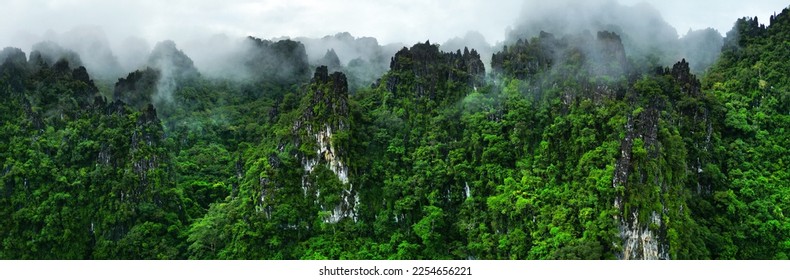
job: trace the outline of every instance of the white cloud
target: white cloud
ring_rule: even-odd
[[[790,4],[783,0],[767,0],[753,1],[731,0],[698,1],[676,0],[653,0],[649,1],[639,0],[618,0],[624,4],[633,4],[642,2],[646,2],[654,6],[660,11],[667,22],[674,26],[681,35],[685,34],[689,29],[703,29],[709,27],[716,29],[723,35],[732,28],[734,22],[739,18],[757,16],[759,20],[767,25],[769,16],[780,12]]]
[[[2,46],[12,45],[27,49],[48,30],[63,33],[77,26],[88,25],[101,26],[114,45],[131,36],[142,37],[152,42],[173,38],[177,42],[196,36],[226,33],[232,36],[251,35],[264,38],[305,36],[316,37],[347,31],[356,36],[370,36],[378,38],[381,43],[401,42],[408,44],[429,39],[433,42],[442,42],[457,36],[462,36],[469,30],[479,31],[492,44],[504,40],[506,27],[515,25],[524,0],[505,0],[501,1],[473,0],[442,1],[438,0],[385,0],[377,1],[355,0],[344,1],[326,0],[238,1],[234,0],[170,1],[141,0],[104,1],[98,0],[8,0],[0,5],[4,15],[0,19],[0,42]],[[727,0],[708,1],[654,0],[648,2],[661,11],[667,21],[683,34],[690,28],[697,29],[713,27],[725,34],[734,22],[738,17],[758,15],[763,22],[767,22],[767,17],[788,5],[781,0],[749,1]],[[619,0],[625,4],[632,5],[643,0]]]

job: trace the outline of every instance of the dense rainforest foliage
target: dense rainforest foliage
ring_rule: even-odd
[[[77,54],[50,42],[37,45],[29,55],[10,46],[0,52],[0,140],[0,259],[789,259],[790,243],[790,10],[786,9],[763,26],[754,18],[740,18],[726,37],[720,57],[701,77],[685,59],[669,65],[629,56],[618,33],[607,31],[573,34],[545,33],[511,42],[490,57],[490,70],[474,48],[445,52],[429,41],[398,50],[382,74],[372,78],[367,65],[383,65],[381,60],[342,63],[333,49],[312,63],[302,42],[288,40],[270,41],[247,37],[247,48],[228,60],[242,76],[234,78],[204,76],[171,40],[157,44],[142,68],[108,84],[92,80]]]

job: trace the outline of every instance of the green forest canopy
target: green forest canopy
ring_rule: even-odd
[[[302,43],[287,40],[274,42],[248,37],[253,46],[240,60],[240,69],[251,74],[243,82],[200,76],[189,58],[169,41],[156,46],[147,66],[115,82],[112,93],[101,91],[73,52],[54,60],[45,53],[6,48],[0,52],[0,216],[0,259],[787,259],[790,255],[790,139],[790,10],[785,9],[765,27],[752,18],[739,19],[726,37],[720,58],[699,78],[684,59],[668,68],[628,56],[618,33],[560,35],[546,33],[522,39],[493,54],[488,72],[476,50],[440,51],[438,45],[422,42],[396,52],[387,71],[370,86],[349,85],[343,66],[309,65]]]

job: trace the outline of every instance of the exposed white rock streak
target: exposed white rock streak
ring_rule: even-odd
[[[331,126],[325,124],[323,128],[315,136],[318,144],[317,155],[324,158],[329,164],[329,168],[336,174],[338,178],[343,184],[349,184],[348,175],[348,168],[339,158],[335,148],[331,143],[331,141],[333,134]]]
[[[630,224],[623,220],[620,221],[620,235],[623,240],[623,259],[629,260],[633,259],[652,260],[665,259],[668,257],[661,253],[658,236],[651,230],[649,226],[641,225],[638,221],[637,212],[633,211],[632,223]],[[651,214],[651,223],[660,228],[661,222],[660,215],[654,211]]]
[[[668,255],[658,236],[656,229],[661,228],[661,215],[655,211],[651,212],[650,223],[646,225],[639,222],[639,209],[629,209],[629,213],[625,213],[623,197],[619,195],[614,199],[614,205],[618,210],[619,214],[614,217],[619,224],[619,234],[622,241],[622,250],[620,257],[627,260],[638,259],[647,260],[668,259]],[[615,171],[612,184],[613,188],[617,189],[621,187],[625,187],[628,176],[631,163],[631,154],[634,136],[633,125],[633,119],[629,117],[626,126],[626,135],[621,147],[621,157],[615,165]]]
[[[302,182],[302,186],[306,196],[310,186],[307,178],[309,174],[313,172],[318,163],[322,160],[327,163],[329,168],[337,177],[340,182],[348,186],[341,195],[341,201],[331,211],[331,215],[324,219],[326,223],[335,223],[344,218],[351,218],[356,221],[357,217],[356,212],[356,206],[358,205],[359,197],[353,190],[353,186],[349,182],[349,172],[348,167],[341,159],[336,148],[332,143],[333,132],[332,128],[329,124],[325,124],[318,132],[313,135],[317,145],[315,157],[305,157],[302,161],[305,173]],[[316,190],[316,197],[320,197],[320,192]]]

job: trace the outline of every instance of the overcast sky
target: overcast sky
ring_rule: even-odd
[[[152,43],[166,39],[186,40],[195,36],[205,36],[220,33],[236,36],[250,35],[263,38],[308,36],[317,37],[347,31],[356,37],[367,36],[376,37],[382,44],[396,42],[410,44],[428,39],[437,44],[472,30],[482,33],[490,44],[504,40],[506,27],[515,25],[524,1],[552,1],[548,0],[457,0],[449,1],[427,0],[291,0],[269,1],[203,0],[186,1],[132,0],[113,1],[99,0],[0,0],[3,12],[0,18],[0,47],[12,45],[27,51],[33,43],[40,41],[47,32],[57,34],[64,33],[77,26],[100,26],[114,45],[131,36],[141,37]],[[745,16],[758,16],[763,23],[767,23],[768,16],[789,5],[786,1],[778,0],[745,1],[739,0],[688,1],[682,0],[618,0],[628,5],[647,1],[660,11],[666,20],[682,35],[690,28],[697,29],[712,27],[724,34],[730,29],[735,19]]]

